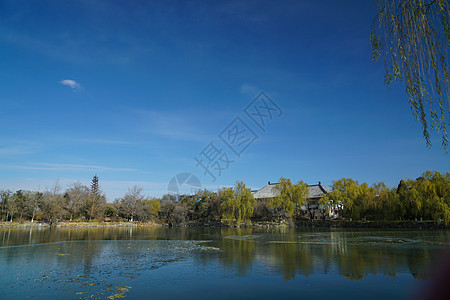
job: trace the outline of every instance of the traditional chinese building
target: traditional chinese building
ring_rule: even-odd
[[[337,212],[340,207],[338,206],[332,206],[328,213],[325,208],[318,201],[326,194],[331,191],[320,183],[313,185],[308,185],[308,198],[300,208],[300,212],[301,216],[310,219],[316,219],[333,218],[337,217]],[[272,183],[269,181],[267,185],[260,189],[252,192],[254,198],[258,201],[267,201],[271,198],[279,197],[280,191],[277,189],[278,183]]]

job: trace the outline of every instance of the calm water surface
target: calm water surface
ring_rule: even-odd
[[[433,266],[446,251],[450,241],[450,231],[374,230],[322,229],[249,229],[211,228],[203,229],[181,228],[84,228],[0,229],[0,299],[23,299],[27,298],[44,299],[113,299],[125,297],[131,299],[266,299],[281,298],[324,299],[392,299],[407,298],[425,288],[433,279]]]

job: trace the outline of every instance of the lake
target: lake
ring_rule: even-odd
[[[178,228],[141,227],[105,227],[101,228],[0,228],[0,299],[46,298],[77,299],[114,299],[118,298],[139,299],[260,299],[287,298],[320,299],[391,299],[408,298],[424,291],[434,278],[434,266],[439,263],[446,251],[450,241],[450,231],[326,229]]]

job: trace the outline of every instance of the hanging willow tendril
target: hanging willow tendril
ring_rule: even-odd
[[[373,58],[377,61],[382,57],[385,65],[385,82],[388,87],[394,80],[400,80],[405,82],[411,108],[414,115],[421,124],[427,147],[431,146],[430,133],[434,131],[442,133],[442,145],[447,153],[448,146],[447,121],[450,117],[449,104],[449,78],[447,62],[448,58],[448,46],[450,42],[450,13],[449,0],[436,0],[432,1],[416,0],[377,0],[378,11],[371,28],[370,37]]]

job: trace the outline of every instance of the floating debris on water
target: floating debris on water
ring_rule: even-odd
[[[367,240],[369,240],[373,242],[392,243],[419,243],[423,241],[413,239],[401,238],[392,237],[388,237],[368,236],[363,236],[358,239]]]
[[[207,246],[200,246],[196,249],[206,251],[219,252],[223,252],[220,248]]]
[[[297,244],[300,242],[294,241],[267,241],[267,243],[280,244]]]
[[[108,299],[114,299],[121,298],[125,298],[125,293],[129,291],[132,288],[128,286],[118,286],[120,287],[116,287],[115,289],[117,293],[112,295],[108,296]]]
[[[323,245],[331,245],[340,244],[340,242],[335,242],[317,241],[267,241],[267,243],[280,244],[309,244],[316,245],[314,244]]]
[[[225,236],[224,239],[242,240],[251,240],[261,238],[261,236],[259,235],[228,235],[230,236]]]

